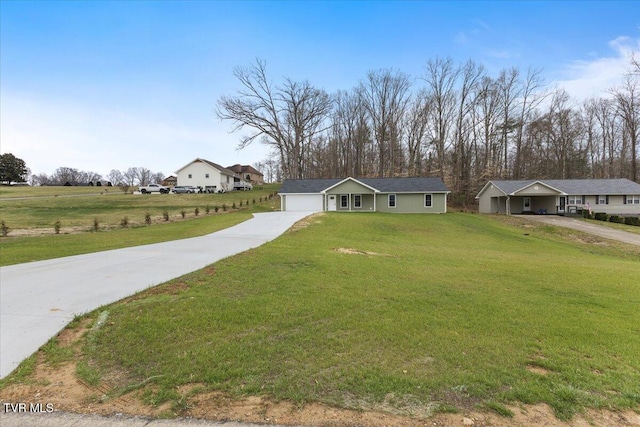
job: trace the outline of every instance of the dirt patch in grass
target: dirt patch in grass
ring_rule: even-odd
[[[362,251],[357,249],[349,248],[336,248],[335,251],[342,254],[361,255],[382,256],[392,256],[388,254],[365,251]]]
[[[321,224],[321,219],[324,215],[324,212],[320,212],[308,216],[296,222],[289,230],[291,232],[296,232],[300,230],[308,227],[313,224]]]
[[[457,406],[458,413],[438,413],[438,403],[426,405],[406,397],[388,396],[383,403],[376,406],[355,405],[361,409],[338,408],[319,403],[298,404],[290,401],[275,401],[261,396],[232,397],[218,391],[210,391],[206,384],[189,384],[178,387],[176,392],[184,398],[182,404],[177,406],[167,402],[154,407],[144,402],[143,394],[154,389],[152,382],[121,395],[122,379],[112,375],[105,376],[97,386],[92,386],[81,380],[76,373],[76,365],[81,357],[79,342],[91,326],[91,321],[87,319],[74,328],[67,328],[57,336],[59,345],[74,348],[76,352],[75,360],[52,367],[47,364],[43,352],[38,352],[35,368],[28,378],[20,382],[10,382],[0,390],[0,401],[15,403],[19,402],[52,404],[56,411],[104,415],[123,414],[153,417],[183,417],[221,421],[239,421],[266,424],[329,427],[361,426],[366,427],[441,426],[493,426],[497,427],[528,426],[538,427],[615,426],[625,427],[640,426],[640,414],[632,411],[618,412],[589,410],[567,422],[558,420],[549,406],[543,404],[533,405],[509,406],[513,417],[504,417],[492,412],[479,410],[474,402],[447,397],[447,407]]]

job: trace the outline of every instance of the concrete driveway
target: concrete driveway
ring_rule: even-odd
[[[195,271],[224,258],[261,245],[279,236],[296,222],[313,212],[275,212],[254,214],[254,218],[232,227],[205,236],[174,241],[10,266],[0,268],[0,378],[4,378],[18,366],[20,362],[32,354],[69,323],[76,314],[82,314],[185,274]]]
[[[569,217],[550,215],[526,215],[521,217],[552,225],[569,228],[609,239],[618,241],[634,245],[640,246],[640,235],[599,225],[597,221],[585,221],[578,219]]]

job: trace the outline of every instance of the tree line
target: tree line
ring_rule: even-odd
[[[241,138],[239,147],[243,148],[256,141],[272,147],[273,157],[263,162],[277,177],[290,179],[344,177],[441,176],[452,190],[456,202],[469,203],[487,179],[552,179],[625,177],[637,182],[638,142],[640,131],[640,65],[634,59],[622,83],[599,96],[578,103],[562,88],[548,89],[540,70],[530,68],[524,71],[514,67],[502,70],[496,77],[490,77],[483,66],[473,61],[459,64],[447,57],[427,60],[422,76],[414,79],[402,71],[390,69],[372,71],[354,88],[330,94],[306,81],[297,82],[285,77],[280,84],[273,84],[266,71],[266,63],[259,59],[247,67],[235,67],[234,74],[241,86],[236,94],[222,96],[217,102],[217,117],[234,122],[234,130],[250,131]]]
[[[152,183],[160,183],[166,178],[162,172],[154,172],[147,168],[143,167],[131,167],[126,170],[122,171],[114,169],[104,176],[98,173],[90,171],[83,171],[75,168],[67,167],[59,167],[50,175],[43,173],[31,175],[29,181],[31,185],[50,185],[55,186],[68,184],[73,186],[80,185],[107,185],[131,187],[136,185],[143,186]]]

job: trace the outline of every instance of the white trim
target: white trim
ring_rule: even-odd
[[[536,184],[545,186],[546,187],[557,192],[561,195],[566,195],[566,193],[545,183],[542,181],[535,181],[535,182],[528,184],[521,188],[509,194],[510,195],[514,196],[518,196],[517,192],[518,193]]]
[[[479,199],[481,195],[489,185],[492,185],[506,196],[507,195],[506,192],[493,183],[493,181],[488,181],[483,187],[475,198],[475,199]],[[450,193],[450,191],[446,192],[449,193]],[[500,196],[496,196],[494,197],[498,197]]]
[[[340,209],[350,208],[349,203],[349,198],[347,194],[341,194],[339,195],[340,199]],[[343,207],[343,201],[346,201],[346,203]]]
[[[350,181],[352,181],[365,187],[371,190],[375,193],[376,193],[380,191],[368,185],[363,183],[360,181],[356,179],[351,177],[347,177],[341,181],[321,191],[321,193],[324,193],[340,185],[345,182]]]
[[[392,208],[393,209],[397,207],[397,198],[396,193],[388,193],[387,196],[388,204],[388,208]],[[390,203],[391,197],[392,196],[393,196],[394,204],[392,207]]]

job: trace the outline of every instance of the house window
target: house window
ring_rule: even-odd
[[[362,196],[360,195],[354,195],[354,207],[357,208],[361,208],[362,206]]]
[[[192,174],[188,174],[188,178],[191,179],[192,178]]]
[[[391,208],[395,208],[396,206],[396,195],[394,194],[389,194],[388,197],[388,207]]]
[[[608,204],[608,197],[605,195],[599,195],[597,198],[597,204]]]
[[[343,208],[348,208],[348,196],[346,195],[341,195],[340,198],[340,207]]]
[[[430,194],[425,194],[425,207],[432,207],[432,195]]]
[[[568,195],[568,204],[571,205],[579,205],[583,204],[582,201],[582,196],[574,196],[570,195],[569,197]]]
[[[626,203],[629,204],[633,204],[640,205],[640,195],[629,195],[627,196],[626,197]]]
[[[205,178],[208,179],[209,178],[209,174],[205,174]]]

